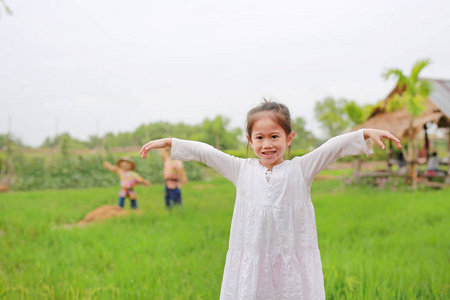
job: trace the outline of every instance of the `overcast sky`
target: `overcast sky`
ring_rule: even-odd
[[[425,77],[450,79],[450,0],[357,1],[343,0],[311,1],[181,0],[177,1],[57,0],[22,1],[5,0],[15,15],[7,16],[1,6],[0,31],[0,135],[9,131],[27,145],[38,146],[49,136],[66,132],[85,141],[90,135],[131,131],[142,124],[158,121],[182,122],[196,124],[220,114],[230,118],[232,127],[244,128],[246,112],[266,97],[285,103],[290,108],[292,116],[306,119],[308,129],[320,134],[314,116],[314,104],[328,96],[353,100],[361,104],[373,104],[387,95],[394,86],[394,80],[386,81],[380,76],[386,68],[401,68],[407,75],[417,59],[429,58],[434,62],[422,72]]]

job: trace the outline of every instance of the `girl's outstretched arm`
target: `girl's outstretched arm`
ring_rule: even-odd
[[[361,129],[355,132],[348,133],[338,136],[332,138],[316,149],[305,155],[297,159],[300,164],[303,177],[308,184],[311,184],[313,179],[317,174],[339,158],[352,155],[359,155],[364,153],[368,155],[372,154],[372,140],[383,149],[385,149],[383,142],[384,138],[394,141],[397,148],[401,148],[400,141],[388,131],[375,129]]]
[[[370,138],[371,139],[384,150],[385,149],[385,145],[383,143],[383,139],[387,139],[391,140],[396,144],[396,148],[398,149],[402,147],[399,139],[397,138],[389,132],[384,130],[374,129],[369,129],[371,128],[367,129],[364,129],[363,133],[364,135],[364,139],[366,139]]]
[[[142,158],[146,158],[148,153],[151,149],[160,149],[170,147],[172,146],[172,138],[166,138],[162,139],[154,140],[150,141],[143,146],[140,151],[141,157]]]

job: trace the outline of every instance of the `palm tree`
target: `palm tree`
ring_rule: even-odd
[[[415,118],[420,117],[425,111],[425,103],[431,91],[431,83],[425,80],[419,80],[419,74],[424,67],[431,63],[429,59],[425,59],[423,60],[419,60],[414,64],[409,77],[405,76],[401,70],[397,69],[389,69],[382,75],[387,79],[392,76],[397,77],[397,92],[389,101],[386,108],[388,111],[392,111],[402,109],[406,109],[409,115],[408,144],[408,152],[409,162],[411,165],[411,175],[413,188],[415,188],[417,183],[417,173],[415,152],[416,152],[415,138],[416,134],[413,125]]]

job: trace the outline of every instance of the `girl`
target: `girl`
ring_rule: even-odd
[[[395,142],[397,148],[401,147],[399,140],[387,131],[372,129],[364,129],[332,138],[317,149],[303,156],[285,161],[282,156],[296,135],[292,129],[289,110],[285,105],[267,101],[247,112],[247,138],[253,151],[259,159],[242,159],[230,156],[204,143],[169,138],[151,141],[144,145],[140,152],[143,159],[151,149],[172,147],[171,153],[172,159],[187,161],[192,160],[200,161],[217,170],[236,186],[236,198],[230,233],[229,248],[226,259],[221,291],[220,299],[303,299],[308,300],[325,298],[322,268],[318,246],[314,210],[310,196],[310,187],[315,176],[338,158],[350,155],[372,154],[371,139],[384,150],[383,138],[387,138]]]

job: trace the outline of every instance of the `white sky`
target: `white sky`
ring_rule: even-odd
[[[141,124],[158,121],[183,122],[196,125],[207,117],[212,118],[219,114],[230,118],[232,127],[244,128],[246,112],[264,97],[278,100],[290,108],[292,116],[306,118],[308,129],[320,134],[314,116],[314,103],[328,97],[353,99],[360,104],[373,103],[385,97],[393,87],[394,80],[386,81],[380,76],[386,68],[401,68],[407,75],[417,59],[429,58],[434,62],[421,73],[425,77],[450,79],[450,1],[381,0],[377,1],[335,0],[310,1],[182,0],[149,1],[85,0],[47,0],[31,1],[5,0],[15,15],[6,17],[2,6],[0,22],[0,134],[9,131],[27,145],[38,146],[49,136],[64,132],[85,141],[89,135],[133,130]]]

